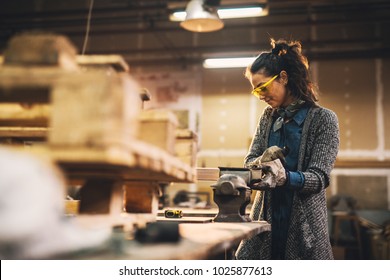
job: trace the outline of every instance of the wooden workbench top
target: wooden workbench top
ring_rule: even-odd
[[[178,242],[168,243],[141,243],[134,240],[126,240],[122,243],[123,248],[120,253],[109,250],[96,251],[90,254],[77,255],[75,258],[88,259],[117,259],[140,260],[194,260],[209,259],[224,253],[229,250],[236,249],[242,239],[252,237],[263,232],[270,231],[272,226],[264,221],[256,221],[258,222],[240,223],[179,223],[179,230],[181,238]]]

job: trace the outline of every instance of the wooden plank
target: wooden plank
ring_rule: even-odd
[[[72,42],[66,37],[62,35],[36,32],[25,32],[16,35],[11,38],[4,53],[4,65],[43,65],[45,66],[50,65],[69,70],[73,70],[77,68],[76,59],[76,49]]]
[[[197,175],[197,180],[202,181],[216,181],[218,180],[220,176],[220,172],[219,168],[198,168],[196,169]]]
[[[197,159],[196,157],[191,155],[192,156],[177,156],[180,160],[189,165],[193,167],[196,167],[197,165]]]
[[[141,111],[138,117],[139,123],[139,128],[138,139],[154,145],[163,149],[173,155],[175,154],[175,143],[176,141],[175,132],[177,125],[177,119],[175,115],[172,111],[165,109],[154,109],[152,110],[147,110]]]
[[[49,103],[50,95],[50,89],[47,85],[42,86],[30,87],[25,86],[21,84],[9,89],[0,88],[0,102],[12,102],[17,103],[21,102],[28,103]]]
[[[5,103],[5,102],[20,103],[35,103],[48,104],[50,101],[50,97],[51,89],[62,79],[71,79],[68,75],[71,71],[66,71],[63,69],[53,66],[28,67],[22,66],[3,66],[0,69],[0,102]]]
[[[127,213],[151,213],[155,215],[157,214],[158,206],[158,202],[159,186],[157,182],[149,181],[131,181],[124,184],[125,189],[124,202],[124,208]]]
[[[87,180],[83,186],[80,190],[80,214],[106,214],[109,216],[118,216],[122,213],[123,205],[123,189],[120,180],[110,179],[103,180],[101,179],[95,178],[93,179]]]
[[[241,239],[246,238],[265,231],[270,230],[270,226],[267,222],[263,221],[258,222],[238,223],[211,223],[199,225],[191,224],[186,224],[180,225],[180,232],[182,236],[200,244],[218,244],[223,246],[222,242],[229,242],[233,243],[236,241],[241,241]]]
[[[164,216],[164,211],[168,209],[175,209],[182,210],[183,216],[184,217],[215,217],[218,213],[218,208],[207,208],[203,209],[199,208],[194,209],[194,208],[174,207],[168,207],[157,211],[159,212],[158,213],[158,216]]]
[[[337,159],[335,164],[335,168],[390,168],[390,160],[383,160],[383,161],[372,159],[361,159],[357,160],[353,159]]]
[[[140,180],[178,182],[192,182],[196,181],[196,170],[179,159],[165,151],[159,148],[144,142],[133,139],[134,140],[115,145],[95,147],[73,146],[61,146],[49,144],[49,147],[34,147],[31,151],[41,154],[45,154],[60,164],[61,167],[73,178],[86,176],[89,177],[101,176],[99,177],[118,176],[124,180]]]
[[[191,130],[187,129],[176,129],[175,134],[177,139],[191,139],[197,141],[198,139],[198,137],[196,133]]]
[[[158,216],[157,219],[158,222],[167,222],[186,223],[208,223],[212,222],[213,217],[191,217],[173,218],[169,218]]]
[[[94,71],[90,70],[85,73],[70,74],[63,77],[63,79],[56,84],[52,91],[52,112],[50,121],[52,129],[49,135],[49,143],[54,145],[93,146],[104,146],[115,145],[115,143],[125,143],[130,141],[138,134],[138,122],[137,118],[141,108],[141,101],[139,96],[137,83],[128,75],[98,70]]]
[[[0,103],[0,125],[5,126],[26,126],[47,127],[50,114],[50,105],[46,104],[31,104],[9,103]]]
[[[198,142],[198,137],[193,131],[185,129],[176,129],[175,134],[176,134],[175,147],[175,155],[188,164],[194,167],[196,167],[197,162]]]
[[[22,138],[25,139],[45,139],[47,136],[48,132],[48,128],[44,127],[0,127],[0,137]]]
[[[127,72],[131,71],[129,66],[122,56],[118,55],[77,55],[76,58],[76,62],[81,66],[96,67],[100,67],[109,66],[119,72]]]

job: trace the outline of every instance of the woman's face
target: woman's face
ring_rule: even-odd
[[[264,101],[273,108],[285,107],[292,103],[293,99],[289,93],[286,86],[287,82],[287,75],[285,71],[282,71],[274,80],[274,76],[268,76],[263,73],[256,73],[251,75],[249,79],[253,89],[260,88],[259,95],[259,99]],[[270,82],[267,84],[265,83]]]

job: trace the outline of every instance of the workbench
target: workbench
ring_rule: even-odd
[[[179,223],[179,230],[181,238],[178,242],[166,243],[141,243],[131,238],[122,238],[120,234],[116,244],[114,241],[111,246],[101,246],[103,247],[62,257],[68,259],[88,259],[92,260],[101,259],[108,259],[117,260],[121,259],[134,260],[179,260],[224,259],[226,255],[234,252],[242,239],[249,238],[261,233],[272,230],[270,224],[264,221],[259,222],[237,223]]]

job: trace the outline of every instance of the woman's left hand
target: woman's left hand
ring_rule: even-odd
[[[266,162],[261,163],[262,169],[263,173],[264,171],[265,176],[270,175],[272,176],[273,181],[274,185],[279,186],[283,186],[286,182],[286,171],[283,165],[279,159],[277,159],[272,161]]]

